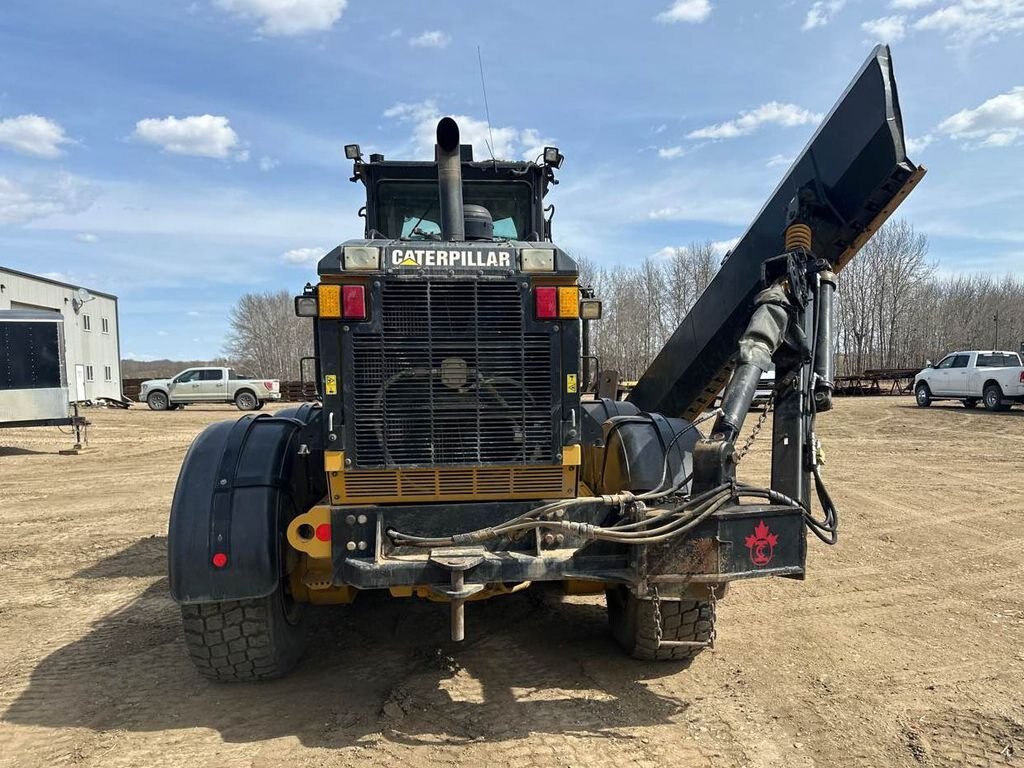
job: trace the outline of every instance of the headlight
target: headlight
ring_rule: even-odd
[[[343,268],[346,270],[380,270],[380,248],[375,246],[345,246],[343,250]]]
[[[525,272],[546,272],[554,271],[554,250],[543,248],[525,248],[520,251],[521,261],[521,269]]]

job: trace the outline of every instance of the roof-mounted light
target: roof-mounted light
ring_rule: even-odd
[[[351,160],[357,160],[362,158],[360,146],[357,144],[344,145],[345,158]]]
[[[544,147],[543,154],[544,163],[549,166],[559,169],[564,161],[564,156],[562,155],[557,147]]]

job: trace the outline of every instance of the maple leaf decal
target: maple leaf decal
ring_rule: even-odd
[[[770,532],[769,528],[762,519],[754,529],[754,533],[746,538],[745,543],[748,548],[752,548],[756,546],[758,542],[765,541],[773,548],[778,542],[778,536]]]

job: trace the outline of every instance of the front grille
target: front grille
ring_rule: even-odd
[[[469,464],[553,464],[553,369],[552,341],[546,333],[527,333],[523,293],[517,281],[405,280],[391,279],[380,287],[380,333],[354,333],[352,343],[354,384],[351,399],[354,464],[363,467]]]

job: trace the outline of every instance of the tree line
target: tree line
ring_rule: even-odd
[[[1024,277],[1010,275],[999,278],[988,275],[942,274],[928,257],[928,239],[904,219],[887,222],[840,274],[835,323],[838,374],[854,375],[876,368],[919,368],[956,349],[997,348],[1018,351],[1024,339]],[[592,324],[593,349],[603,368],[617,370],[622,380],[638,379],[715,274],[724,257],[711,242],[696,242],[646,258],[637,264],[603,267],[581,258],[581,284],[594,286],[595,295],[604,301],[604,319]]]
[[[988,275],[942,274],[928,257],[928,239],[904,219],[885,224],[840,275],[835,325],[838,374],[857,374],[872,368],[917,368],[956,349],[991,348],[1018,350],[1024,339],[1024,277],[1009,275],[999,278]],[[591,324],[593,353],[600,357],[602,368],[616,370],[624,381],[638,378],[713,278],[724,256],[710,241],[670,249],[634,264],[605,267],[580,258],[580,285],[589,286],[604,303],[604,318]],[[313,354],[311,321],[294,316],[291,293],[279,292],[243,294],[230,314],[230,331],[223,351],[234,363],[258,375],[290,380],[299,379],[299,359]]]

